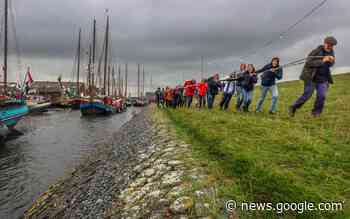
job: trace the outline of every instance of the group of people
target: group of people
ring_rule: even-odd
[[[253,98],[255,86],[258,82],[258,75],[261,75],[261,93],[256,105],[255,112],[261,112],[263,104],[269,91],[272,96],[269,111],[270,114],[275,114],[277,110],[277,104],[279,95],[277,81],[283,79],[283,66],[281,66],[279,57],[273,57],[270,63],[266,64],[263,68],[256,70],[253,64],[241,63],[239,72],[232,73],[229,77],[219,80],[219,73],[207,79],[203,79],[198,83],[194,80],[186,80],[183,85],[174,88],[166,87],[165,89],[158,88],[155,94],[158,107],[191,107],[195,97],[197,100],[197,108],[207,107],[209,109],[213,108],[215,99],[221,90],[223,93],[222,98],[219,105],[222,110],[228,109],[231,100],[233,96],[237,96],[236,105],[236,110],[241,111],[248,112]],[[289,108],[289,115],[294,116],[297,110],[311,97],[315,90],[318,92],[312,112],[313,116],[318,117],[322,112],[324,105],[329,84],[333,83],[330,68],[334,65],[335,61],[334,48],[337,44],[337,40],[333,37],[326,37],[324,43],[311,52],[305,60],[305,64],[300,79],[304,81],[304,92]]]
[[[168,85],[166,88],[162,88],[158,87],[155,93],[157,106],[160,107],[170,107],[174,108],[181,107],[185,107],[190,108],[194,101],[192,100],[197,99],[197,107],[202,108],[207,106],[209,109],[213,109],[215,97],[218,94],[223,84],[219,80],[219,75],[217,74],[212,77],[206,80],[204,79],[197,83],[196,80],[186,80],[183,85],[179,85],[171,89]]]

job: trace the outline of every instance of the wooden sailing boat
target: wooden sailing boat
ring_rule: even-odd
[[[137,98],[135,102],[134,101],[133,106],[138,107],[142,107],[146,105],[146,103],[144,97],[144,84],[145,76],[144,65],[142,65],[142,83],[141,85],[140,72],[140,64],[138,64],[137,79]],[[139,86],[142,85],[141,87]]]
[[[49,99],[45,97],[34,93],[33,95],[30,91],[30,85],[28,84],[32,84],[33,81],[30,69],[30,67],[28,67],[27,70],[27,72],[24,80],[27,86],[25,90],[26,103],[29,109],[29,114],[33,115],[34,114],[38,114],[43,113],[48,111],[48,109],[51,105],[51,103]]]
[[[126,106],[125,102],[121,89],[121,65],[118,65],[118,76],[117,83],[115,83],[115,77],[114,66],[112,71],[113,79],[113,83],[114,85],[116,84],[117,86],[111,86],[115,88],[113,88],[113,104],[112,104],[116,111],[116,112],[120,113],[126,110]]]
[[[106,95],[106,90],[108,63],[108,58],[109,28],[109,16],[107,16],[106,30],[105,37],[104,49],[105,55],[104,72],[103,91],[102,89],[103,98],[102,100],[96,97],[95,93],[95,89],[93,88],[92,84],[94,80],[88,80],[89,94],[89,101],[80,105],[80,109],[83,116],[109,115],[110,115],[116,112],[115,108],[113,106],[113,102],[112,98]],[[88,78],[91,79],[91,49],[90,47],[89,57]],[[96,30],[96,23],[94,19],[93,30],[94,28],[93,35],[94,33],[93,39],[95,39]],[[95,40],[93,42],[93,48],[95,48]],[[92,50],[95,51],[95,49]]]
[[[128,65],[126,62],[125,67],[125,82],[124,93],[125,103],[126,107],[128,107],[132,106],[132,103],[129,97],[128,96]]]
[[[4,15],[4,67],[3,65],[4,77],[3,93],[0,97],[0,126],[2,130],[6,128],[10,130],[14,129],[19,120],[21,120],[28,112],[28,108],[24,99],[22,93],[17,96],[17,99],[9,97],[7,91],[7,80],[8,66],[7,62],[8,54],[8,0],[5,0]],[[6,136],[1,136],[4,137]]]
[[[68,102],[69,107],[73,109],[80,109],[80,104],[88,102],[81,96],[80,83],[80,71],[81,53],[81,29],[79,29],[78,39],[77,56],[77,63],[76,70],[77,72],[76,88],[75,96],[71,97]]]

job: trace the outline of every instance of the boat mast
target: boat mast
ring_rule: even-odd
[[[100,58],[99,59],[98,66],[97,75],[98,73],[96,80],[98,80],[98,84],[97,82],[99,89],[101,89],[102,85],[101,70],[102,60],[102,54]]]
[[[111,67],[112,66],[108,65],[108,73],[107,80],[108,78],[107,85],[107,96],[110,96],[110,79],[111,71]]]
[[[108,52],[109,30],[109,16],[107,16],[106,30],[105,37],[105,58],[104,63],[105,61],[104,66],[104,77],[103,90],[103,94],[106,95],[106,86],[107,72],[108,62],[107,64],[108,60]]]
[[[81,48],[81,28],[79,28],[78,41],[78,49],[77,56],[78,54],[77,67],[77,93],[79,97],[80,95],[80,86],[79,82],[80,70],[80,64]]]
[[[4,18],[4,53],[4,64],[3,68],[4,74],[4,95],[8,94],[7,93],[7,74],[8,70],[7,65],[8,45],[8,0],[5,0],[5,6],[4,11],[5,9]]]
[[[144,65],[141,67],[143,67],[142,70],[143,68],[142,73],[142,99],[145,95],[145,76]]]
[[[95,84],[95,64],[96,48],[96,20],[94,17],[93,24],[93,39],[92,56],[92,69],[91,84],[92,88]]]
[[[128,65],[126,62],[125,67],[125,91],[124,96],[127,97],[127,90],[128,76]]]
[[[118,96],[119,94],[118,87],[119,89],[119,83],[120,83],[116,74],[114,75],[115,87],[115,91],[114,89],[115,96]],[[117,67],[116,71],[118,72],[120,67],[120,64],[117,64],[116,69]]]
[[[115,65],[113,65],[112,68],[112,96],[115,97],[116,95],[116,86],[115,71]]]
[[[89,48],[89,56],[88,71],[88,92],[91,97],[91,68],[92,52],[92,47],[90,43]]]
[[[138,64],[137,79],[137,96],[139,99],[140,95],[140,64]]]
[[[204,62],[203,59],[204,61],[204,57],[202,55],[201,58],[201,81],[203,78],[204,70],[204,66],[203,62]]]
[[[120,97],[123,97],[124,87],[124,79],[122,75],[121,76],[120,82],[121,80],[120,85],[121,83],[120,90]]]
[[[119,64],[118,69],[118,80],[117,85],[118,83],[117,87],[118,85],[118,96],[122,96],[121,85],[122,84],[121,77],[121,67]]]

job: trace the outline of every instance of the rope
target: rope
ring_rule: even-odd
[[[321,59],[325,57],[323,56],[308,56],[307,58],[299,59],[283,65],[279,68],[286,68],[298,65],[305,64],[308,60],[309,59]]]
[[[308,57],[300,59],[298,59],[294,61],[287,63],[283,65],[281,65],[276,69],[279,69],[293,67],[304,64],[306,63],[308,59],[321,59],[325,56],[308,56]],[[222,79],[219,81],[226,81],[235,80],[237,79],[235,76],[234,78]],[[260,74],[270,71],[271,70],[275,68],[271,68],[259,73]],[[236,75],[235,73],[240,71],[233,71],[235,72],[231,73]]]
[[[297,26],[310,17],[328,1],[329,0],[322,0],[322,1],[305,14],[304,16],[299,19],[294,23],[288,27],[285,31],[280,32],[279,37],[277,40],[279,39],[283,39],[287,34]],[[253,55],[257,54],[260,50],[265,48],[271,45],[275,42],[275,39],[272,39],[264,44],[264,45],[252,53],[245,56],[241,57],[241,59],[245,59]]]

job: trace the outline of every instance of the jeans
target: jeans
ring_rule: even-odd
[[[215,98],[216,95],[210,94],[208,93],[207,95],[207,99],[208,109],[212,109],[214,104]]]
[[[179,96],[177,95],[175,95],[173,100],[173,104],[172,102],[174,108],[178,107],[179,103]]]
[[[265,99],[268,91],[271,91],[272,95],[272,102],[270,107],[269,112],[274,113],[276,112],[276,109],[278,97],[278,90],[277,85],[274,85],[270,86],[261,86],[261,95],[257,103],[256,110],[258,112],[260,112]]]
[[[224,93],[223,99],[221,100],[220,104],[220,108],[222,108],[226,110],[228,107],[230,102],[233,95],[233,93]]]
[[[237,97],[236,108],[238,110],[240,110],[241,106],[243,102],[243,96],[242,87],[240,86],[236,86],[236,93]]]
[[[160,107],[161,102],[161,98],[158,96],[157,95],[156,100],[157,106]]]
[[[304,103],[308,101],[310,99],[313,94],[315,89],[316,89],[317,93],[317,96],[312,110],[312,114],[316,115],[320,115],[321,114],[323,110],[326,97],[326,94],[328,90],[329,84],[328,82],[319,83],[309,82],[305,82],[304,85],[304,93],[297,100],[292,106],[294,109],[298,109],[302,107]]]
[[[185,97],[186,99],[186,105],[189,109],[191,107],[193,99],[193,96],[187,96]]]
[[[165,101],[166,107],[171,107],[172,105],[172,100],[167,100]]]
[[[200,108],[205,106],[205,96],[200,96],[199,94],[199,108]]]
[[[244,111],[248,111],[248,109],[251,103],[253,95],[253,90],[249,91],[248,91],[244,89],[242,89],[243,101],[243,107]]]

